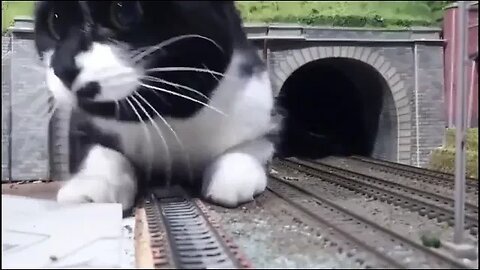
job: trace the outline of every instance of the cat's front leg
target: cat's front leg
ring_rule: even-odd
[[[272,157],[274,149],[273,144],[265,138],[261,138],[238,146],[228,151],[216,159],[205,171],[203,175],[202,192],[203,197],[225,207],[235,207],[239,205],[253,200],[255,196],[260,194],[265,190],[267,183],[266,164]]]
[[[117,151],[99,145],[95,145],[90,149],[79,170],[59,191],[57,195],[57,201],[63,203],[86,203],[90,202],[101,203],[118,203],[122,204],[122,210],[128,210],[133,206],[137,190],[137,181],[134,168],[127,158]]]

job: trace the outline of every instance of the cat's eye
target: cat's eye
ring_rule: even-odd
[[[121,30],[128,30],[140,21],[142,16],[142,10],[139,1],[115,1],[111,3],[110,13],[112,22],[115,27]]]
[[[50,34],[54,39],[59,40],[60,38],[60,22],[61,18],[59,14],[60,13],[54,12],[56,11],[51,11],[48,16],[48,29],[50,33]]]

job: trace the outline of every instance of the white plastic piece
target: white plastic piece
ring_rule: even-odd
[[[2,268],[87,268],[120,268],[122,263],[122,209],[120,204],[76,204],[62,205],[54,201],[35,199],[26,197],[7,195],[2,195]]]

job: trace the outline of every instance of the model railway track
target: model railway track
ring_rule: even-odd
[[[307,162],[311,165],[315,165],[315,168],[342,176],[342,175],[348,177],[352,179],[356,179],[367,182],[374,185],[394,191],[398,191],[414,196],[420,200],[427,200],[431,203],[435,204],[441,207],[446,206],[454,208],[454,200],[448,197],[426,192],[417,188],[413,188],[406,185],[385,180],[375,177],[356,172],[326,164],[318,161],[314,161],[304,160],[304,162]],[[466,202],[465,206],[466,214],[472,217],[478,221],[478,207],[475,205]]]
[[[344,252],[349,258],[361,263],[361,265],[367,268],[466,268],[466,266],[448,257],[442,255],[362,217],[329,200],[321,197],[304,188],[300,184],[289,182],[275,175],[271,175],[267,189],[319,222],[321,226],[330,228],[326,233],[331,241],[336,241],[333,239],[344,238],[338,245],[338,252]]]
[[[190,198],[180,187],[167,191],[158,190],[152,193],[143,201],[144,217],[146,225],[142,236],[138,236],[137,242],[140,238],[144,239],[144,249],[136,248],[137,252],[143,252],[144,259],[136,259],[144,263],[137,264],[138,267],[159,268],[194,269],[215,268],[250,268],[250,264],[243,256],[236,245],[232,241],[221,229],[218,223],[200,200]]]
[[[359,161],[373,168],[373,169],[385,172],[392,172],[402,176],[416,179],[432,184],[436,184],[444,186],[453,188],[455,182],[454,175],[450,174],[413,166],[402,164],[392,162],[383,160],[375,159],[359,156],[351,156],[350,159]],[[478,180],[473,178],[466,178],[466,192],[478,194]]]
[[[450,226],[454,226],[454,211],[448,198],[428,193],[423,192],[380,179],[313,162],[295,159],[293,160],[274,160],[276,164],[303,172],[312,176],[318,177],[322,180],[332,183],[379,200],[399,206],[426,216],[431,219],[436,219],[440,222],[447,222]],[[470,213],[465,217],[465,228],[469,230],[470,234],[476,236],[478,232],[478,208],[472,209],[471,204],[466,212]]]

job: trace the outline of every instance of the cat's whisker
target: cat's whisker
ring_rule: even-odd
[[[158,93],[159,92],[152,89],[146,89],[149,90],[162,100],[162,102],[168,105],[168,106],[172,106],[171,103],[170,103],[165,99],[166,98],[162,96]]]
[[[146,89],[148,90],[155,94],[155,95],[161,99],[163,103],[171,107],[172,106],[170,102],[168,102],[168,100],[157,92],[160,92],[153,89]]]
[[[104,83],[114,80],[119,84],[124,83],[125,80],[130,80],[128,81],[136,80],[136,78],[133,78],[122,76],[123,75],[131,74],[133,72],[130,70],[124,70],[119,72],[103,73],[99,73],[96,78],[97,81]]]
[[[139,107],[143,112],[149,119],[152,125],[161,139],[165,149],[165,156],[167,163],[165,164],[166,166],[165,170],[166,178],[166,184],[168,188],[170,185],[171,179],[172,161],[170,155],[170,150],[168,146],[167,142],[160,129],[156,123],[141,104],[134,96],[130,96],[137,104]],[[153,145],[151,145],[151,149],[153,149]]]
[[[125,99],[137,117],[141,123],[144,130],[144,133],[147,140],[148,145],[151,151],[150,152],[150,157],[147,170],[148,172],[147,178],[147,182],[150,182],[153,165],[153,146],[151,138],[151,135],[146,124],[139,114],[135,107],[129,99],[129,97],[125,97],[127,98]]]
[[[143,78],[150,81],[158,82],[167,84],[173,86],[177,88],[182,88],[186,90],[190,91],[199,95],[203,97],[208,101],[210,101],[210,99],[199,91],[187,86],[175,83],[165,80],[151,76],[147,75],[142,77]]]
[[[191,167],[190,159],[189,155],[184,146],[182,142],[173,128],[163,116],[138,92],[133,93],[138,96],[149,108],[155,112],[155,113],[168,128],[171,131],[175,138],[181,148],[181,149],[184,154],[187,163],[189,178],[192,182],[193,178]]]
[[[209,71],[207,72],[211,74],[210,75],[218,82],[221,80],[215,76],[212,72],[210,72],[212,70],[208,69],[208,68],[205,64],[202,64],[203,67],[207,70]]]
[[[152,47],[153,46],[146,46],[142,47],[138,47],[137,49],[131,50],[132,54],[131,52],[131,57],[132,61],[136,56],[137,58],[140,53],[143,53]]]
[[[129,46],[128,47],[128,43],[119,41],[109,37],[108,40],[110,42],[124,50],[128,50]]]
[[[144,83],[140,83],[141,86],[151,89],[167,93],[184,98],[200,104],[221,114],[225,116],[227,116],[225,113],[218,109],[210,105],[203,102],[197,100],[188,96],[181,94],[162,88],[149,85]]]
[[[126,78],[121,75],[131,74],[133,72],[130,70],[123,70],[119,72],[102,73],[98,73],[97,76],[96,80],[104,82],[106,81],[113,80],[124,79]],[[24,66],[21,68],[25,68],[35,72],[45,73],[47,71],[47,67],[37,65],[33,64],[35,65]],[[40,85],[35,89],[33,90],[37,90],[43,87],[47,89],[48,87],[45,85]]]
[[[216,46],[222,53],[224,52],[223,48],[216,43],[216,42],[211,39],[201,35],[195,34],[190,34],[188,35],[183,35],[174,37],[164,41],[156,45],[152,46],[144,52],[134,57],[132,60],[137,63],[139,61],[158,50],[159,50],[175,42],[188,38],[199,38],[204,39],[210,42]]]
[[[222,77],[226,77],[228,75],[218,72],[207,69],[191,67],[159,67],[161,68],[156,68],[146,69],[145,72],[162,72],[189,71],[197,72],[202,73],[208,73],[217,75]]]
[[[152,46],[148,46],[140,47],[136,49],[131,49],[131,47],[127,44],[129,43],[119,41],[112,38],[108,38],[109,41],[120,48],[121,49],[125,51],[127,51],[127,55],[129,59],[131,59],[141,52],[146,50]]]
[[[152,89],[145,89],[151,91],[153,93],[159,98],[166,104],[170,106],[172,105],[162,96],[157,92],[160,92]],[[116,87],[123,84],[122,83],[121,81],[116,81],[113,83],[103,83],[102,86],[107,87]]]
[[[129,59],[132,60],[141,53],[145,52],[148,48],[149,47],[141,47],[143,48],[138,48],[134,50],[131,50],[129,53]]]

